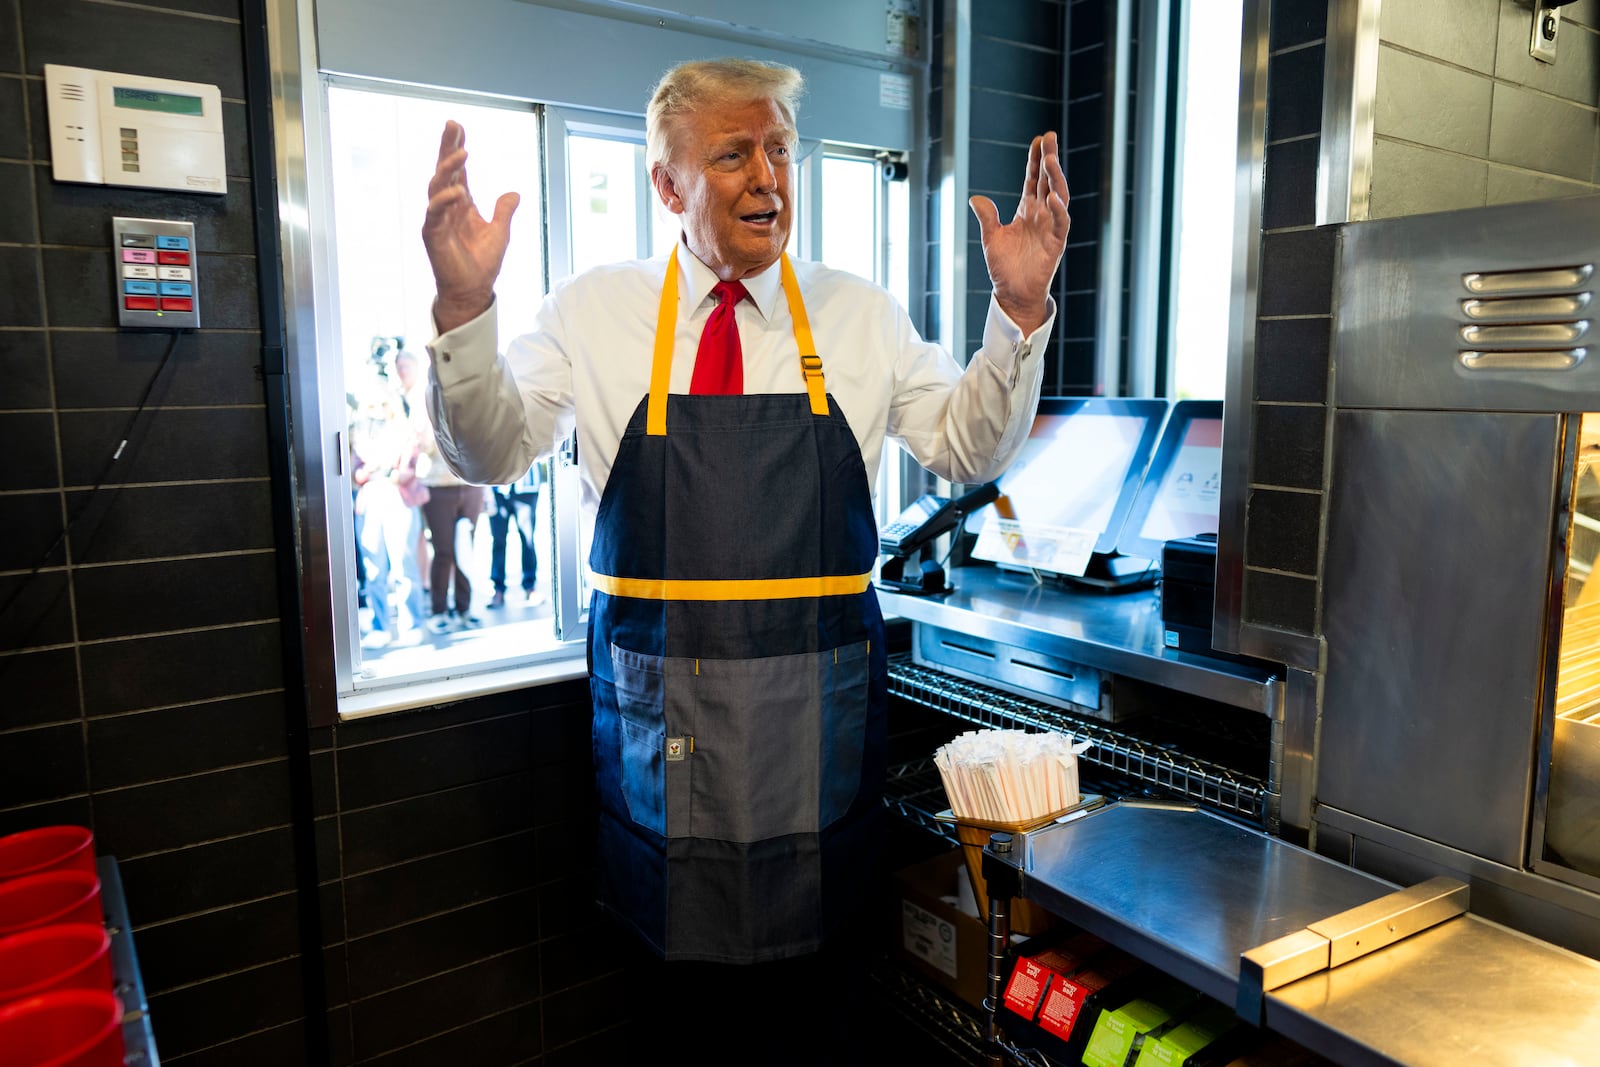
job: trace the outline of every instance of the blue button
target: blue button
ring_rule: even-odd
[[[158,295],[157,282],[147,281],[131,281],[124,281],[124,293],[130,295]]]
[[[193,296],[192,284],[185,282],[160,282],[160,296]]]
[[[190,239],[186,237],[168,236],[157,235],[156,244],[157,249],[178,250],[190,250]]]

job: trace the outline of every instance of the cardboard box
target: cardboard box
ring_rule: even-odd
[[[956,905],[958,880],[966,877],[965,861],[959,848],[902,869],[896,873],[897,933],[897,955],[915,971],[959,997],[964,1002],[981,1011],[987,990],[988,928],[974,912],[966,912]]]

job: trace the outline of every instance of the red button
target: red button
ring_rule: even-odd
[[[174,311],[191,312],[193,309],[193,302],[192,298],[163,298],[161,301],[161,309],[165,311]]]
[[[150,296],[126,296],[124,305],[127,310],[154,311],[158,309],[158,301],[156,297]]]
[[[187,266],[191,261],[189,252],[169,251],[158,251],[157,256],[157,263],[165,265],[172,265]]]

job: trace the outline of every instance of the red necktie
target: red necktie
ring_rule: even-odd
[[[741,282],[718,281],[712,292],[718,302],[704,328],[698,349],[691,382],[691,394],[739,394],[743,392],[742,373],[742,355],[734,311],[735,305],[750,295]]]

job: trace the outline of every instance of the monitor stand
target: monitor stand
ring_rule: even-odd
[[[1160,576],[1160,561],[1112,553],[1094,552],[1083,575],[1061,575],[1062,580],[1068,583],[1086,586],[1108,592],[1118,592],[1153,586]]]

